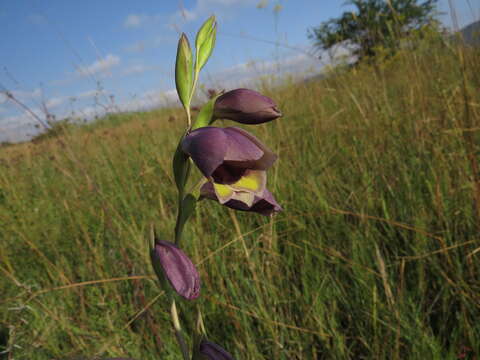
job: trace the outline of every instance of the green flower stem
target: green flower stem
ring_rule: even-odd
[[[181,218],[183,214],[183,201],[185,194],[185,185],[187,184],[190,170],[190,162],[188,162],[188,168],[186,177],[183,185],[181,189],[179,189],[178,204],[179,202],[178,209],[177,218],[175,228],[175,244],[178,245],[181,240],[183,229],[179,224]],[[188,106],[185,107],[187,118],[187,128],[186,135],[191,131],[192,125],[191,112],[190,108],[191,102],[199,76],[198,77],[199,73],[195,67],[195,71],[193,83],[189,99],[188,100]]]
[[[199,72],[197,70],[195,65],[195,69],[194,78],[191,91],[190,96],[188,100],[188,107],[185,109],[187,114],[187,120],[188,126],[187,133],[190,132],[190,131],[192,127],[191,112],[190,108],[193,97],[198,80],[199,76]]]
[[[188,132],[191,128],[191,123],[192,123],[191,119],[191,115],[190,104],[189,106],[185,108],[185,109],[187,116],[187,124]],[[190,100],[189,103],[191,100],[190,98]]]
[[[183,207],[183,202],[185,195],[185,187],[188,181],[188,179],[190,174],[191,164],[189,159],[187,163],[187,168],[185,180],[182,187],[179,189],[178,200],[178,209],[176,222],[175,229],[175,244],[178,245],[181,240],[183,231],[183,227],[180,226],[180,222],[183,215],[184,210]]]
[[[175,332],[176,338],[182,353],[183,357],[184,360],[190,360],[188,346],[185,339],[181,328],[175,301],[176,300],[172,300],[171,311],[171,316]]]

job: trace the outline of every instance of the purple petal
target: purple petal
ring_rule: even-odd
[[[201,354],[207,357],[207,359],[212,360],[234,360],[233,356],[224,349],[218,345],[212,342],[205,340],[203,340],[200,344],[199,350]]]
[[[282,208],[276,201],[272,194],[266,189],[265,190],[261,198],[258,199],[258,201],[255,201],[250,210],[251,211],[259,213],[263,215],[268,216],[276,212],[279,212],[283,210]]]
[[[228,137],[229,141],[233,141],[229,145],[227,153],[225,156],[225,160],[238,161],[242,161],[239,157],[235,158],[235,155],[242,151],[242,148],[233,147],[233,144],[249,144],[249,149],[253,156],[253,149],[259,149],[254,153],[262,155],[243,160],[244,164],[250,169],[255,170],[267,170],[274,163],[278,156],[270,150],[254,136],[245,130],[235,127],[229,127],[227,128],[223,128]],[[236,142],[233,142],[235,138]]]
[[[200,191],[201,196],[208,199],[218,201],[213,185],[213,183],[209,181],[207,181],[201,186]]]
[[[245,124],[258,124],[273,120],[281,116],[282,115],[273,100],[255,91],[247,89],[235,89],[220,96],[215,103],[215,117],[218,118],[230,119]]]
[[[194,130],[186,136],[182,142],[182,150],[189,155],[203,174],[208,178],[210,178],[213,172],[223,163],[227,150],[227,136],[222,128],[212,127],[205,127]]]
[[[167,279],[178,294],[189,300],[195,299],[199,296],[200,288],[200,277],[198,272],[191,260],[183,251],[174,244],[166,241],[156,240],[154,251],[154,259],[160,264]]]
[[[182,143],[182,150],[190,156],[200,170],[207,178],[212,179],[221,184],[227,184],[235,182],[242,177],[247,169],[258,170],[265,170],[269,168],[278,157],[272,152],[254,136],[243,130],[235,127],[224,128],[210,127],[204,127],[193,131],[185,137]]]
[[[249,162],[256,161],[262,158],[264,152],[261,146],[259,141],[253,141],[245,134],[249,134],[247,132],[240,129],[238,129],[242,131],[237,131],[238,128],[230,127],[226,128],[222,128],[228,140],[227,152],[226,152],[224,160],[226,161],[243,162]]]

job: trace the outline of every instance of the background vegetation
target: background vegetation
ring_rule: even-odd
[[[202,202],[187,229],[185,249],[198,265],[204,283],[200,303],[210,338],[225,347],[238,359],[450,359],[478,357],[480,346],[480,188],[478,164],[480,145],[480,54],[478,49],[465,49],[448,44],[434,33],[411,51],[407,49],[372,65],[359,65],[352,69],[337,67],[323,80],[261,89],[278,102],[284,118],[252,129],[280,155],[267,184],[286,211],[271,219],[232,211],[212,202]],[[185,120],[177,109],[114,115],[89,127],[73,127],[35,142],[5,147],[0,150],[0,348],[4,359],[68,359],[126,355],[138,359],[179,359],[163,295],[158,289],[148,259],[147,232],[151,222],[170,239],[174,225],[176,195],[169,162]],[[182,311],[185,326],[195,314]]]

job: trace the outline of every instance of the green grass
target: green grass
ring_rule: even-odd
[[[375,66],[364,65],[320,81],[261,90],[276,100],[285,116],[268,124],[249,128],[281,156],[269,174],[268,186],[285,209],[273,219],[230,210],[212,202],[202,201],[187,229],[183,247],[200,269],[203,284],[200,305],[210,339],[222,345],[238,359],[456,359],[465,352],[469,360],[480,354],[480,198],[478,164],[480,152],[480,55],[478,50],[457,49],[432,41],[413,52],[405,51]],[[172,240],[176,209],[176,193],[169,162],[185,122],[179,110],[119,115],[96,126],[81,127],[38,142],[0,148],[0,346],[6,346],[5,359],[68,359],[85,356],[130,356],[137,359],[180,359],[168,315],[168,303],[157,287],[148,258],[147,234],[151,221],[167,240]],[[184,327],[190,331],[196,307],[181,302],[180,309]]]

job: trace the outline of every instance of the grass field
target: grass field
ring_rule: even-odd
[[[209,201],[203,201],[186,228],[184,248],[198,266],[203,282],[199,301],[210,339],[228,349],[237,359],[478,359],[480,355],[480,125],[480,52],[431,40],[414,51],[405,51],[379,64],[335,71],[325,80],[261,89],[277,102],[285,117],[264,125],[248,128],[280,155],[269,175],[268,185],[285,211],[270,219],[257,215],[236,212]],[[39,141],[0,148],[0,352],[0,359],[74,359],[125,355],[138,359],[180,359],[168,315],[168,304],[158,287],[149,262],[147,236],[150,222],[171,241],[176,213],[176,191],[169,162],[185,123],[181,111],[174,109],[112,116],[92,126],[73,128],[63,134]],[[184,326],[190,330],[196,309],[183,303],[179,305]]]

